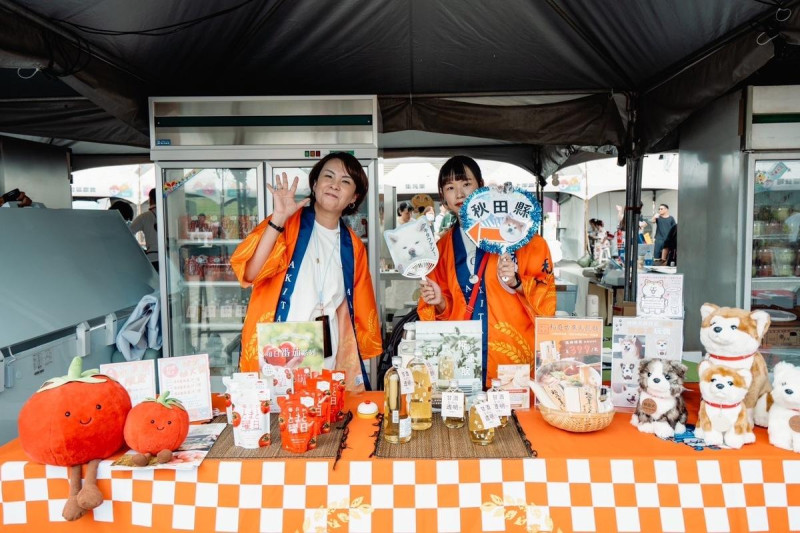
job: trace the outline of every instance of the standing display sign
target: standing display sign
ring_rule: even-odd
[[[682,357],[683,335],[683,320],[630,317],[613,317],[613,324],[611,381],[612,401],[615,407],[635,408],[638,400],[639,384],[639,361],[645,358],[653,358],[680,361]]]
[[[181,401],[188,412],[190,421],[209,420],[212,416],[209,359],[207,354],[199,354],[157,359],[160,391],[168,390],[173,396]]]
[[[662,274],[640,273],[637,282],[637,316],[642,317],[667,318],[683,318],[683,274]]]
[[[130,397],[132,406],[135,406],[146,398],[152,398],[156,396],[155,361],[148,359],[117,363],[101,364],[99,368],[101,373],[114,379],[120,383],[126,390]]]

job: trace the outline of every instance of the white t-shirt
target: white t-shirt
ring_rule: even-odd
[[[149,260],[152,262],[158,261],[158,237],[156,225],[157,221],[157,217],[154,209],[150,209],[135,218],[130,225],[131,232],[135,235],[140,231],[144,233],[145,241],[147,249],[146,254]]]
[[[340,252],[340,229],[328,229],[316,222],[296,278],[298,282],[291,296],[287,321],[310,321],[319,316],[320,286],[322,290],[322,299],[325,314],[329,315],[329,322],[332,352],[333,356],[325,359],[323,367],[334,370],[338,345],[338,321],[336,310],[345,298],[343,271]]]

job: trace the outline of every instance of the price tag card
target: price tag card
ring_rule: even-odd
[[[511,416],[510,396],[508,391],[488,391],[488,401],[499,416]]]
[[[437,370],[436,366],[430,361],[426,360],[425,363],[426,367],[428,371],[431,382],[434,382],[437,378],[438,373]]]
[[[156,394],[155,365],[155,361],[151,360],[139,360],[127,362],[104,364],[100,365],[100,372],[118,381],[127,391],[131,399],[132,407],[142,402],[147,397],[153,398]]]
[[[171,395],[181,400],[189,415],[190,421],[206,420],[212,418],[209,360],[207,354],[197,354],[178,357],[162,358],[157,360],[159,383],[160,392],[170,391]]]
[[[460,392],[442,392],[441,417],[464,418],[464,393]]]
[[[481,420],[482,425],[487,429],[499,427],[501,423],[498,415],[489,402],[482,402],[475,405],[476,410]]]
[[[413,375],[412,371],[406,368],[399,368],[397,369],[400,382],[401,394],[412,394],[414,391],[414,382]]]

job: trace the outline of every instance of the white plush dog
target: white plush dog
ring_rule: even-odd
[[[719,445],[724,444],[732,448],[740,448],[745,444],[755,442],[753,426],[748,417],[744,400],[752,381],[752,373],[746,369],[733,369],[726,366],[715,365],[704,359],[698,368],[702,398],[696,428],[694,433],[696,437],[704,439],[708,445]]]
[[[770,443],[777,447],[800,453],[800,368],[785,362],[780,362],[773,368],[773,388],[771,392],[762,396],[757,403],[755,411],[756,420],[759,425],[767,425]]]

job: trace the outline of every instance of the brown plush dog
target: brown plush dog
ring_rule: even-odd
[[[753,411],[759,397],[771,391],[766,364],[758,349],[762,339],[770,324],[770,317],[766,312],[758,310],[752,312],[737,308],[719,307],[710,303],[706,303],[701,306],[702,325],[700,332],[700,339],[707,352],[706,359],[709,363],[737,370],[748,370],[753,376],[743,401],[750,423],[753,424]]]

